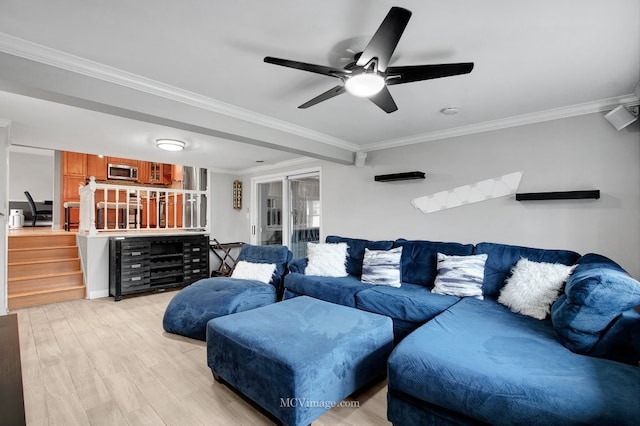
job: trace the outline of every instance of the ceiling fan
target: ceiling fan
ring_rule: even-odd
[[[304,109],[347,92],[355,96],[367,98],[387,113],[393,112],[398,109],[389,91],[387,86],[456,75],[470,73],[474,66],[474,62],[443,64],[388,67],[390,59],[411,16],[411,11],[398,7],[392,7],[376,32],[363,51],[355,54],[352,62],[342,68],[318,65],[266,56],[263,60],[268,63],[320,74],[340,79],[341,83],[298,107]]]

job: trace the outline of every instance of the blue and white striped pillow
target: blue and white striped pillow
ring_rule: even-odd
[[[401,287],[400,266],[400,261],[402,253],[402,247],[398,247],[390,250],[370,250],[366,247],[363,261],[361,281],[365,283],[377,285],[384,285],[394,287]]]
[[[472,297],[483,300],[482,286],[484,277],[484,268],[488,255],[486,254],[463,256],[446,255],[441,253],[437,253],[437,266],[438,272],[432,292],[433,293],[463,297]]]

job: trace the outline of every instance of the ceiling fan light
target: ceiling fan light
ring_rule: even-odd
[[[385,85],[385,81],[383,77],[378,74],[372,73],[360,73],[348,78],[345,83],[345,88],[349,94],[359,97],[370,97],[381,91]]]
[[[168,151],[179,151],[183,150],[185,146],[185,142],[179,140],[167,139],[157,139],[156,142],[156,146],[161,149]]]

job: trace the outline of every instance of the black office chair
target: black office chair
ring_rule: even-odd
[[[25,191],[24,193],[28,201],[32,216],[32,227],[36,227],[37,216],[41,216],[46,219],[52,219],[52,210],[48,209],[38,210],[34,201],[29,192]]]

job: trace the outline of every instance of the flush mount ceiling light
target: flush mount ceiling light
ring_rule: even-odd
[[[183,150],[185,146],[185,142],[177,140],[169,139],[157,139],[156,142],[156,146],[161,149],[168,151],[179,151]]]
[[[381,91],[385,85],[385,81],[383,77],[377,73],[365,72],[348,78],[345,83],[345,89],[351,94],[358,97],[370,97]]]

